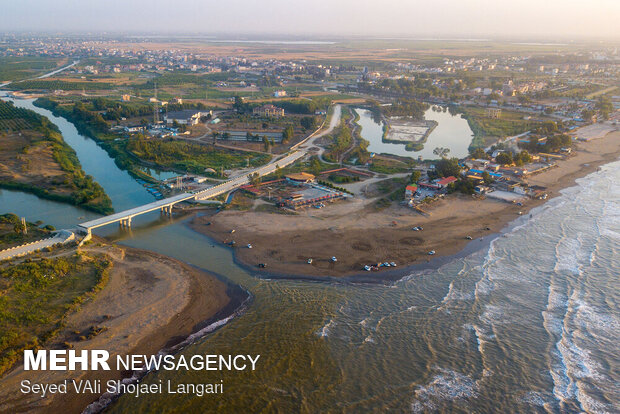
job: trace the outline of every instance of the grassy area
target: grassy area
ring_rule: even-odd
[[[20,359],[23,350],[42,346],[56,335],[63,326],[65,317],[71,312],[79,308],[80,304],[106,284],[110,262],[103,256],[88,256],[76,253],[74,256],[34,261],[27,260],[23,263],[8,265],[0,268],[0,332],[0,375]]]
[[[55,69],[62,60],[58,58],[36,57],[3,57],[0,60],[0,84],[4,81],[14,81],[31,77],[33,77],[41,73]]]
[[[373,172],[384,174],[392,174],[406,172],[415,165],[415,161],[411,159],[407,162],[395,159],[380,156],[376,156],[372,159],[372,163],[369,168]]]
[[[125,146],[126,151],[141,160],[152,163],[161,168],[179,170],[199,174],[205,174],[205,169],[211,168],[218,172],[222,169],[242,168],[248,166],[256,167],[266,163],[271,159],[268,154],[246,152],[218,149],[208,145],[198,144],[171,139],[162,140],[132,139],[126,141]]]
[[[29,80],[13,83],[9,86],[13,90],[19,90],[23,91],[28,90],[44,90],[48,91],[61,90],[67,91],[80,90],[105,90],[112,89],[113,85],[107,83],[99,82],[64,81],[58,80],[42,80]]]
[[[468,122],[470,127],[474,133],[474,137],[470,145],[470,149],[485,147],[495,142],[500,138],[519,134],[527,131],[534,127],[537,123],[536,121],[524,119],[525,115],[518,112],[502,110],[500,118],[496,119],[490,118],[486,115],[486,108],[469,106],[465,107],[460,107],[458,110]]]

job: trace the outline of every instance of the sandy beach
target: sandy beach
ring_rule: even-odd
[[[498,232],[512,221],[546,200],[529,199],[520,206],[490,199],[479,200],[467,195],[453,194],[427,208],[431,215],[426,217],[404,206],[395,205],[380,211],[373,210],[360,198],[332,205],[324,209],[307,209],[296,215],[273,214],[249,211],[223,211],[214,216],[208,215],[194,218],[192,228],[223,243],[235,241],[235,257],[237,261],[260,274],[282,276],[339,277],[365,273],[362,266],[379,262],[395,262],[400,267],[432,261],[427,252],[435,249],[436,255],[432,259],[457,254],[469,243],[482,245],[481,239]],[[576,155],[558,162],[558,166],[529,178],[529,184],[546,187],[549,198],[557,196],[560,190],[574,184],[575,180],[597,170],[600,165],[616,160],[620,154],[620,131],[614,131],[601,138],[576,144]],[[385,271],[371,272],[375,279],[380,280]],[[422,226],[424,231],[413,231],[412,226]],[[266,263],[265,269],[258,268],[258,263]],[[330,261],[333,255],[337,258],[337,262]],[[313,259],[311,264],[306,263],[309,258]],[[246,248],[251,243],[252,249]]]
[[[107,285],[89,302],[85,303],[79,311],[69,315],[65,329],[45,349],[63,349],[66,341],[76,350],[93,349],[107,349],[113,359],[116,355],[135,354],[155,354],[160,350],[177,344],[209,322],[210,318],[218,317],[235,299],[229,294],[227,285],[213,276],[173,259],[146,251],[125,247],[96,243],[83,248],[90,253],[105,253],[112,259],[113,265]],[[98,395],[86,393],[80,394],[71,393],[53,398],[19,393],[19,385],[24,378],[34,382],[57,383],[65,379],[119,379],[131,373],[108,371],[40,371],[35,375],[24,371],[19,364],[0,380],[0,412],[80,413],[89,404],[97,399]],[[92,326],[105,327],[105,331],[90,339],[80,340],[76,333],[87,331]]]

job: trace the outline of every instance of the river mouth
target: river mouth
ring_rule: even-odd
[[[107,409],[112,413],[171,411],[207,412],[211,411],[246,412],[250,411],[317,412],[349,407],[358,412],[422,412],[426,411],[489,412],[577,411],[618,410],[617,373],[605,367],[620,366],[620,351],[616,339],[620,317],[606,293],[620,290],[616,276],[618,243],[616,200],[620,200],[620,163],[616,162],[578,182],[578,186],[537,209],[529,221],[525,217],[507,235],[491,242],[489,248],[450,261],[438,268],[411,272],[391,285],[313,283],[302,280],[259,280],[235,264],[231,250],[187,228],[184,217],[169,220],[149,213],[129,233],[110,226],[100,232],[117,242],[167,255],[218,274],[249,291],[254,298],[243,316],[181,350],[181,354],[261,354],[261,364],[252,375],[177,371],[151,373],[142,380],[149,384],[163,379],[178,383],[225,382],[225,399],[163,395],[124,396]],[[71,126],[36,108],[58,125],[77,153],[85,170],[105,187],[117,211],[154,200],[145,189],[115,164],[93,141],[72,132]],[[0,209],[23,214],[30,220],[43,220],[58,227],[68,227],[97,216],[77,207],[45,200],[20,192],[1,190]]]
[[[384,123],[375,121],[370,110],[362,108],[353,108],[359,116],[357,123],[362,127],[361,136],[369,142],[368,151],[380,154],[386,154],[430,160],[439,158],[433,151],[437,147],[450,148],[449,157],[463,158],[468,155],[469,146],[473,138],[473,133],[467,121],[460,115],[452,115],[445,107],[433,106],[424,113],[425,120],[436,123],[426,138],[425,142],[421,142],[422,148],[416,148],[408,151],[406,142],[385,141],[384,136]],[[421,135],[427,130],[428,126],[410,126],[401,128],[404,131]],[[407,120],[399,120],[398,123],[405,123]]]

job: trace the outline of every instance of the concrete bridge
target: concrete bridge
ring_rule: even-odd
[[[204,200],[215,197],[221,194],[229,192],[249,183],[248,175],[257,173],[261,176],[267,175],[298,160],[303,157],[306,153],[305,151],[296,151],[280,159],[258,168],[248,173],[233,178],[225,182],[198,192],[181,194],[120,212],[76,225],[78,232],[85,234],[90,237],[93,229],[117,222],[123,227],[130,227],[132,218],[139,215],[154,211],[159,210],[164,214],[170,215],[175,204],[185,201],[195,201]]]

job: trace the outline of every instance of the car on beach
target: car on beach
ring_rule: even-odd
[[[415,226],[417,227],[413,227],[412,230],[417,231],[422,231],[423,229],[423,227],[419,226]]]
[[[464,237],[468,240],[472,240],[473,238],[472,237],[468,235],[469,236]]]
[[[333,262],[337,262],[337,258],[334,256],[332,256],[331,261]]]
[[[313,259],[311,258],[310,257],[307,261],[308,264],[312,264],[313,263]]]
[[[252,249],[252,245],[251,244],[247,244],[247,248],[250,249]]]
[[[428,255],[434,255],[437,253],[433,250],[432,250],[428,252]]]

